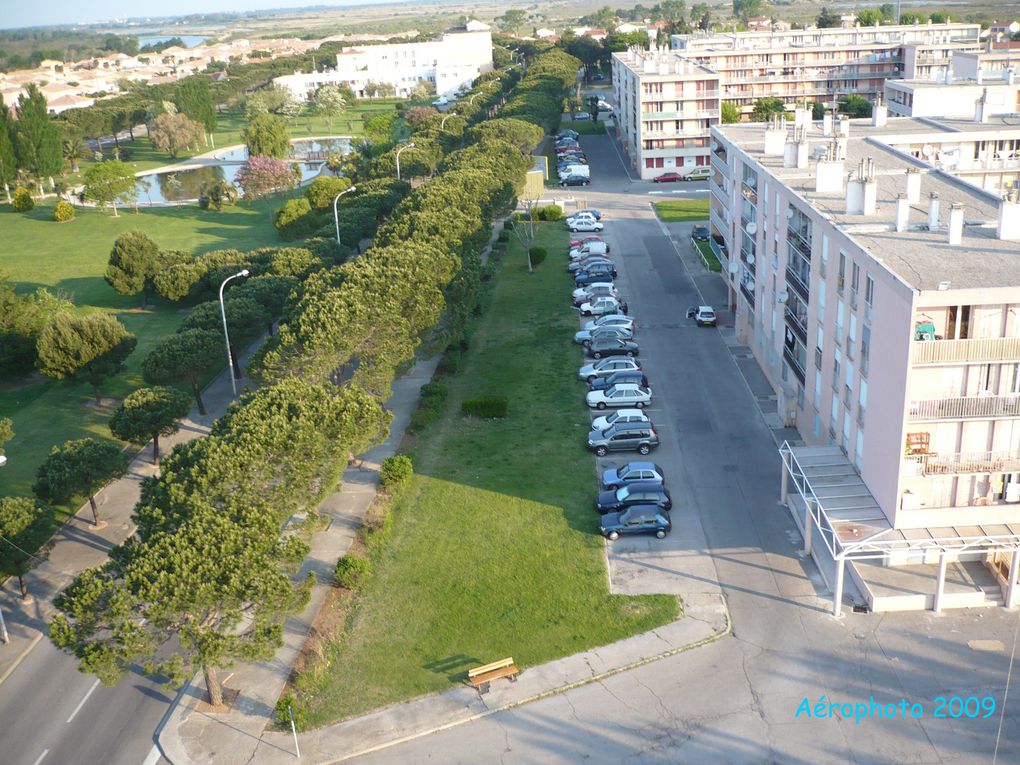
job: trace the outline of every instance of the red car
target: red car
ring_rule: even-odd
[[[680,174],[676,172],[667,172],[652,179],[656,183],[669,182],[679,182],[684,180],[684,177]]]
[[[602,242],[602,237],[593,235],[574,240],[570,242],[570,249],[582,246],[583,244],[593,242]]]

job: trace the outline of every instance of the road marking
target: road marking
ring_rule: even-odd
[[[155,765],[160,759],[162,755],[157,746],[153,745],[146,758],[143,762],[143,765]]]
[[[70,724],[99,684],[101,682],[97,678],[93,684],[67,720],[66,723]]]
[[[34,765],[39,765],[42,761],[47,755],[49,751],[48,749],[45,749],[40,755],[35,762]]]

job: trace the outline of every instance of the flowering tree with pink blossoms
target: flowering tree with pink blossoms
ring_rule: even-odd
[[[281,159],[262,156],[253,156],[246,161],[239,171],[236,177],[236,182],[241,188],[246,199],[252,200],[265,197],[274,192],[290,190],[296,187],[300,179],[300,171],[293,165]]]

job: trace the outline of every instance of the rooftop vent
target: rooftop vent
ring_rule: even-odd
[[[964,214],[963,205],[958,203],[954,203],[950,206],[948,241],[950,245],[961,245],[964,220]]]
[[[874,178],[874,164],[873,159],[869,157],[859,163],[856,175],[851,174],[847,181],[846,194],[846,214],[860,214],[868,216],[872,215],[876,212],[877,192],[877,184]]]
[[[909,227],[910,202],[906,194],[898,194],[896,210],[896,219],[895,230],[898,232],[905,232]]]
[[[1015,185],[1000,202],[998,211],[997,234],[999,239],[1007,241],[1020,241],[1020,190]]]
[[[765,128],[764,147],[764,154],[767,156],[784,156],[786,140],[786,122],[785,117],[773,117],[772,122]]]
[[[921,175],[917,168],[910,167],[906,171],[906,198],[912,204],[917,204],[920,200]]]
[[[930,201],[928,220],[928,229],[933,231],[937,229],[939,225],[940,204],[938,192],[931,192],[929,197]]]

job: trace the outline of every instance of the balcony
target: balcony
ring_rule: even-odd
[[[718,152],[711,152],[711,165],[713,169],[721,173],[724,177],[729,178],[730,176],[730,171],[725,158],[719,156]]]
[[[788,307],[785,310],[785,318],[787,324],[801,340],[805,344],[807,344],[807,328],[806,323],[807,315],[799,315]]]
[[[913,344],[913,361],[914,365],[931,364],[959,364],[985,362],[1001,362],[1020,361],[1020,337],[1007,337],[1005,338],[990,338],[951,340],[917,341]]]
[[[976,396],[910,401],[908,419],[913,422],[943,420],[1013,418],[1020,417],[1020,394],[1004,396]]]
[[[747,286],[743,284],[740,285],[740,290],[742,294],[747,301],[749,305],[753,308],[755,304],[755,297],[753,289],[749,290]]]
[[[728,198],[728,192],[725,188],[721,187],[713,181],[709,183],[709,187],[715,197],[724,208],[728,208],[731,203]],[[724,183],[728,183],[728,181],[724,181]]]
[[[784,358],[796,376],[802,384],[805,384],[805,371],[801,363],[797,358],[796,353],[784,345],[783,354]]]
[[[786,271],[787,282],[805,302],[809,302],[810,290],[809,284],[803,278],[799,272],[788,265]]]
[[[909,475],[951,475],[974,474],[1009,473],[1020,472],[1020,454],[1012,452],[975,452],[969,453],[931,454],[908,455],[904,457],[904,471]]]
[[[713,253],[722,265],[728,262],[728,251],[718,243],[714,238],[710,238],[709,243],[710,248]]]
[[[715,206],[710,206],[710,221],[716,228],[719,233],[728,236],[729,234],[729,218],[728,211],[724,208],[718,212]]]
[[[787,227],[787,235],[788,243],[800,253],[806,260],[810,261],[811,257],[811,244],[810,237],[806,238],[793,228]]]

